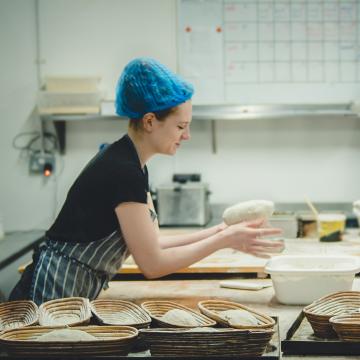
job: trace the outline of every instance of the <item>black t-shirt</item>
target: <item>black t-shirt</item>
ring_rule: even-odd
[[[129,136],[125,135],[120,139],[101,151],[91,160],[80,174],[68,192],[64,205],[54,223],[46,233],[47,237],[54,240],[70,242],[88,242],[102,239],[119,228],[118,220],[114,210],[121,202],[130,202],[147,203],[147,193],[149,189],[147,168],[142,169],[140,161],[134,145]]]

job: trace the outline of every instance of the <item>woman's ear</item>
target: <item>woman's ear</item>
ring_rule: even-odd
[[[155,114],[153,113],[147,113],[143,116],[142,120],[143,124],[143,129],[148,132],[152,132],[154,128],[154,123],[156,120]]]

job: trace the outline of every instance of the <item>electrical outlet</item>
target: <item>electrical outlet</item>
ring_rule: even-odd
[[[55,155],[51,153],[48,153],[39,151],[34,153],[30,156],[29,165],[29,170],[30,174],[43,174],[47,176],[51,175],[51,173],[53,173],[55,169]],[[51,169],[50,174],[46,175],[44,171],[48,169]]]

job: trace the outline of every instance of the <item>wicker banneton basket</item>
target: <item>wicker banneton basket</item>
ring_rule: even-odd
[[[74,326],[85,325],[89,323],[91,316],[90,304],[88,299],[79,297],[72,297],[68,298],[65,298],[53,300],[44,303],[40,305],[39,310],[39,323],[41,326],[62,327],[65,325],[70,326]]]
[[[40,336],[55,330],[53,327],[46,327],[32,326],[24,328],[4,331],[0,336],[0,345],[5,352],[12,356],[20,356],[24,358],[28,357],[53,356],[59,355],[62,358],[66,356],[87,356],[120,355],[127,355],[134,344],[138,335],[138,330],[132,327],[120,326],[95,326],[73,327],[70,329],[82,330],[92,335],[98,339],[94,340],[73,342],[75,341],[36,341]]]
[[[137,305],[129,301],[115,300],[98,299],[90,302],[91,310],[97,319],[101,324],[110,325],[123,325],[130,326],[138,328],[148,328],[151,322],[151,319],[147,312]]]
[[[344,313],[331,317],[329,321],[335,331],[340,339],[344,341],[356,341],[356,342],[360,341],[360,314],[358,311],[351,313]]]
[[[216,325],[216,322],[201,314],[187,307],[168,301],[148,301],[141,304],[141,306],[150,316],[155,322],[158,326],[171,328],[176,327],[186,328],[187,327],[193,328],[195,326],[185,326],[181,324],[176,325],[171,323],[165,322],[162,318],[167,312],[173,309],[178,309],[183,310],[189,312],[198,323],[197,327],[208,327]]]
[[[323,338],[332,338],[337,337],[337,335],[330,323],[329,319],[334,316],[339,315],[345,312],[350,312],[360,308],[360,292],[356,291],[347,291],[345,292],[337,292],[323,297],[315,301],[303,309],[305,315],[312,327],[316,336]]]
[[[216,329],[212,328],[215,332],[204,332],[205,328],[198,330],[198,328],[192,329],[157,328],[159,329],[144,329],[140,330],[140,334],[149,348],[152,356],[166,356],[170,357],[181,356],[182,358],[186,356],[235,356],[240,357],[261,356],[264,352],[274,333],[272,329],[254,330],[244,330],[225,328]]]
[[[3,330],[19,328],[27,326],[35,325],[38,321],[39,315],[39,311],[37,305],[33,301],[23,300],[15,301],[0,303],[0,334]]]
[[[220,324],[224,326],[241,329],[272,329],[275,324],[275,320],[269,316],[254,310],[248,307],[238,303],[228,301],[216,300],[206,300],[198,303],[198,307],[202,313],[216,321]],[[232,325],[226,320],[220,316],[220,312],[228,310],[243,310],[247,311],[255,317],[258,321],[258,325]]]

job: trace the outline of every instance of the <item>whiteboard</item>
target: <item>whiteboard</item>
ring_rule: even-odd
[[[345,103],[360,100],[360,0],[345,1],[331,0],[316,1],[311,0],[178,0],[178,68],[181,75],[195,85],[194,104],[283,104],[326,103]]]

